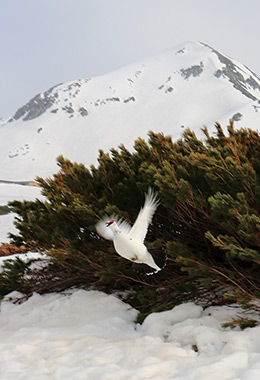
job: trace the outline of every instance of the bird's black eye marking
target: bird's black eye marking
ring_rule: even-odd
[[[106,225],[107,227],[111,225],[113,222],[114,224],[114,220],[110,220],[110,221],[106,223]]]

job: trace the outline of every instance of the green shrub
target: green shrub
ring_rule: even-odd
[[[221,298],[224,292],[234,301],[246,303],[259,298],[260,290],[259,272],[260,256],[259,252],[260,240],[260,137],[257,132],[245,129],[235,130],[231,122],[226,136],[220,125],[216,123],[216,133],[212,137],[204,127],[205,141],[199,140],[193,132],[186,130],[181,139],[173,143],[170,137],[149,132],[149,142],[139,139],[135,142],[133,152],[128,151],[122,144],[118,150],[112,149],[110,155],[100,151],[97,167],[85,168],[83,164],[73,163],[61,156],[57,159],[60,171],[50,179],[36,179],[46,197],[46,202],[38,200],[34,202],[10,202],[10,208],[18,215],[15,223],[20,235],[11,235],[14,244],[24,245],[28,248],[49,251],[55,259],[55,267],[60,266],[68,279],[75,276],[78,283],[108,291],[128,292],[127,299],[146,313],[150,310],[172,306],[184,299],[199,297],[206,290],[210,300],[215,297]],[[153,187],[161,201],[147,236],[147,244],[167,247],[168,261],[166,268],[157,275],[150,277],[141,277],[131,271],[129,263],[115,254],[110,242],[104,241],[96,234],[95,223],[106,214],[117,214],[131,222],[135,220],[149,185]],[[148,304],[141,306],[145,299],[149,300]],[[78,278],[74,273],[82,273]]]

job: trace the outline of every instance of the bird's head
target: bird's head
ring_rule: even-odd
[[[106,221],[106,225],[105,223],[106,227],[109,227],[109,230],[111,230],[113,234],[116,233],[121,232],[119,227],[117,223],[117,219],[113,219],[109,220],[107,223]]]
[[[106,223],[106,227],[108,227],[115,223],[115,221],[113,220],[111,220]]]

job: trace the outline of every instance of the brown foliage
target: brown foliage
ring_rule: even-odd
[[[0,246],[0,256],[9,256],[11,255],[25,253],[26,250],[24,246],[17,247],[17,246],[10,244],[6,243],[2,243]]]

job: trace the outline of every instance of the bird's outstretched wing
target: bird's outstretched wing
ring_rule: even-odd
[[[152,220],[153,215],[155,212],[159,204],[159,202],[156,198],[156,197],[151,188],[149,188],[145,198],[145,202],[143,207],[140,211],[136,220],[130,232],[130,236],[139,240],[143,242],[145,237],[147,233],[148,227]]]
[[[113,240],[113,233],[111,229],[107,227],[107,222],[111,220],[114,220],[117,224],[117,225],[122,232],[127,234],[130,232],[131,228],[131,226],[125,221],[114,216],[106,216],[100,220],[96,225],[96,229],[99,235],[108,240]]]
[[[113,240],[113,233],[111,229],[106,227],[108,226],[105,224],[110,220],[109,217],[105,217],[99,221],[96,225],[96,230],[100,236],[108,240]]]

